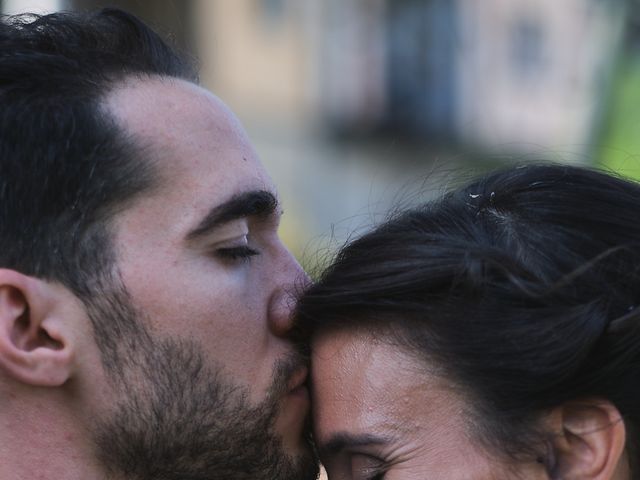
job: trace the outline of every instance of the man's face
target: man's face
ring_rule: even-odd
[[[223,435],[238,433],[238,448],[250,448],[252,430],[271,435],[272,450],[265,448],[268,454],[281,454],[291,460],[306,459],[306,470],[312,475],[309,446],[303,436],[308,410],[308,394],[302,384],[307,376],[286,336],[291,326],[291,289],[304,280],[304,273],[276,235],[280,213],[272,183],[257,158],[238,122],[222,103],[199,87],[180,80],[156,79],[132,80],[108,95],[106,107],[141,146],[160,176],[157,187],[117,215],[113,228],[119,275],[126,293],[113,300],[148,329],[148,339],[139,338],[140,348],[131,348],[132,365],[128,365],[123,400],[114,402],[112,418],[101,425],[102,444],[117,432],[145,428],[135,425],[135,417],[167,423],[166,428],[157,428],[155,432],[178,437],[188,426],[185,417],[197,417],[192,435],[200,450],[207,433],[216,436],[230,458],[243,452],[233,452],[233,440]],[[153,430],[127,433],[132,437],[153,435]],[[260,478],[254,473],[224,478]],[[176,437],[169,442],[164,448],[175,449]],[[193,465],[205,460],[190,458]],[[154,416],[148,410],[163,410]]]

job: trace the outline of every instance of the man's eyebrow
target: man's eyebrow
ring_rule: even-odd
[[[246,217],[257,217],[264,218],[273,215],[278,208],[279,203],[275,195],[268,191],[264,190],[257,190],[244,192],[234,196],[227,201],[212,208],[197,226],[189,232],[187,238],[192,239],[203,236],[222,225],[229,222]]]
[[[348,448],[367,446],[388,444],[391,440],[385,437],[370,434],[354,435],[342,432],[331,435],[328,441],[319,446],[320,453],[323,455],[336,455]]]

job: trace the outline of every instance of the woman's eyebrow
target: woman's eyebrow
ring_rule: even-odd
[[[272,215],[278,210],[279,202],[273,193],[265,190],[252,190],[235,195],[228,200],[220,204],[213,207],[193,230],[192,229],[186,237],[190,240],[204,236],[222,225],[241,218],[250,217],[267,217]]]
[[[340,432],[330,436],[328,440],[319,446],[319,451],[324,455],[336,455],[348,448],[367,446],[388,444],[391,440],[387,437],[379,436],[371,434],[365,434],[357,435],[344,432]]]

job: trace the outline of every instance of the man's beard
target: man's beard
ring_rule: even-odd
[[[293,370],[301,364],[296,357],[281,361],[275,368],[272,385],[266,399],[257,406],[250,405],[248,388],[233,383],[220,369],[207,366],[199,343],[152,337],[134,311],[125,289],[91,304],[89,312],[94,324],[101,321],[101,329],[112,329],[104,325],[114,319],[123,337],[116,343],[110,342],[115,351],[109,352],[109,345],[101,345],[103,357],[119,399],[111,412],[96,421],[94,432],[98,458],[110,476],[141,480],[315,480],[318,475],[318,466],[309,446],[308,453],[292,458],[285,453],[281,439],[272,429],[279,409],[279,401],[286,393],[287,381]],[[96,331],[96,335],[114,333]]]

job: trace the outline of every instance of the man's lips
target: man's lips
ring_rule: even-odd
[[[302,387],[305,387],[309,372],[307,367],[303,366],[296,370],[290,378],[288,385],[288,392],[291,393]]]

